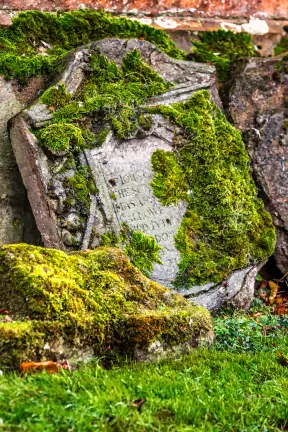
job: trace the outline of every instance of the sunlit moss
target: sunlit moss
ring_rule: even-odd
[[[133,354],[135,348],[145,349],[155,340],[163,341],[169,347],[199,336],[202,331],[206,332],[212,329],[210,315],[206,310],[198,306],[191,306],[184,298],[149,280],[134,266],[120,249],[101,247],[93,251],[80,252],[69,254],[52,249],[47,249],[23,244],[21,245],[7,245],[0,248],[0,283],[1,307],[9,309],[11,316],[17,321],[13,323],[0,323],[0,359],[17,368],[19,361],[39,359],[45,343],[62,338],[69,346],[92,347],[96,356],[108,351],[128,355]]]
[[[140,270],[145,275],[149,277],[155,263],[162,264],[159,255],[161,248],[156,241],[155,237],[147,235],[138,230],[132,230],[127,224],[123,223],[119,234],[112,232],[103,233],[101,240],[101,244],[107,246],[116,246],[122,248],[129,258],[132,264]]]

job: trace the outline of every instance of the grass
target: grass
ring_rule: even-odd
[[[235,431],[280,431],[288,429],[288,368],[279,363],[275,354],[278,350],[287,355],[288,351],[287,330],[284,317],[264,317],[273,326],[269,337],[262,332],[261,343],[258,336],[258,344],[243,348],[245,352],[236,352],[233,342],[240,348],[248,333],[252,340],[257,331],[249,331],[249,322],[255,321],[240,313],[227,317],[219,317],[215,319],[215,330],[219,340],[215,346],[209,349],[198,349],[188,356],[178,359],[150,364],[116,363],[109,371],[101,366],[101,359],[74,372],[63,372],[53,375],[42,373],[22,378],[15,374],[8,374],[0,377],[0,417],[2,421],[2,429],[6,431],[29,431],[33,432],[78,431],[200,431],[206,432]],[[142,399],[146,399],[140,410],[132,402]],[[228,333],[221,339],[225,326]],[[224,340],[232,342],[224,347]]]

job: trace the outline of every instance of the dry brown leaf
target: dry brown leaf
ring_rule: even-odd
[[[288,356],[285,355],[278,351],[277,354],[277,356],[279,360],[281,363],[282,364],[286,366],[288,366]]]

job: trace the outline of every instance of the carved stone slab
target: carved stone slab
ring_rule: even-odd
[[[142,138],[128,140],[121,143],[111,136],[106,141],[102,147],[92,150],[91,155],[94,164],[93,168],[99,191],[103,201],[103,209],[107,220],[113,229],[119,230],[123,222],[128,224],[134,230],[140,230],[146,234],[153,235],[159,244],[163,248],[161,254],[162,265],[156,264],[151,277],[164,285],[170,286],[178,271],[179,253],[174,245],[174,239],[186,209],[186,204],[182,201],[176,206],[162,206],[153,194],[150,184],[153,174],[151,167],[151,156],[158,148],[167,151],[172,151],[172,140],[174,135],[168,122],[161,122],[161,118],[156,118],[159,122],[152,135]],[[101,225],[105,226],[104,219]]]

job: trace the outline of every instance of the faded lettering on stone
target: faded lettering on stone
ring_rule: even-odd
[[[109,208],[113,208],[114,217],[119,230],[123,222],[133,229],[142,231],[146,234],[154,236],[162,249],[160,255],[163,265],[155,265],[152,278],[169,287],[178,272],[178,263],[180,259],[180,255],[174,244],[174,239],[182,220],[186,207],[184,203],[180,203],[176,206],[163,206],[154,195],[150,183],[153,178],[151,163],[151,155],[158,149],[171,151],[170,144],[158,137],[151,136],[144,139],[134,139],[120,143],[115,140],[91,152],[98,171],[94,174],[96,179],[102,177],[102,181],[99,189],[100,197],[105,197],[104,204],[109,204]],[[109,196],[109,203],[106,202]]]

